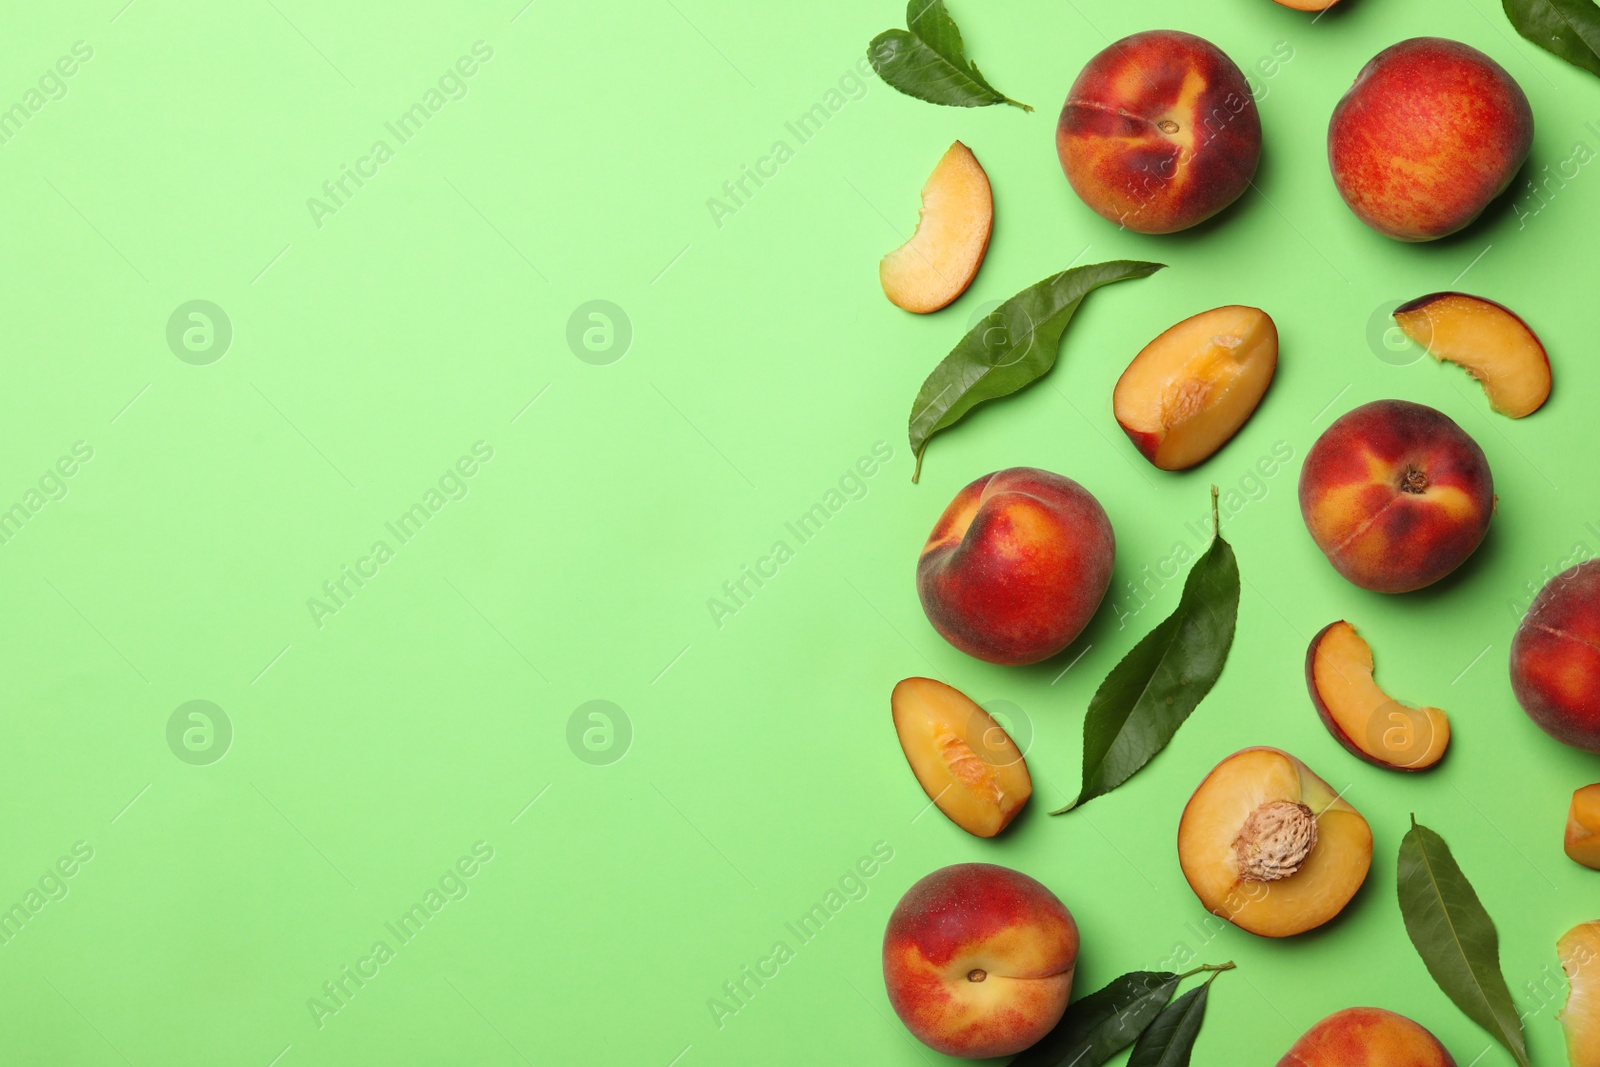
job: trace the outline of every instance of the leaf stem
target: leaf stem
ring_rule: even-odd
[[[1019,102],[1008,97],[1003,97],[1003,102],[1006,103],[1030,113],[1034,111],[1032,107],[1026,104]]]
[[[1221,965],[1203,965],[1178,976],[1178,980],[1182,981],[1202,973],[1210,972],[1211,976],[1208,981],[1214,980],[1217,975],[1225,971],[1236,969],[1236,964],[1231,961]]]
[[[1213,537],[1214,541],[1220,535],[1219,498],[1219,488],[1214,482],[1211,486],[1211,507],[1213,522]]]
[[[926,441],[922,448],[917,450],[915,454],[915,464],[912,479],[913,484],[918,484],[923,458],[926,448]]]

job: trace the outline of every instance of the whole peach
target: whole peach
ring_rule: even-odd
[[[1168,233],[1191,227],[1224,209],[1243,193],[1255,173],[1261,149],[1260,119],[1250,87],[1240,69],[1213,43],[1186,32],[1162,30],[1137,33],[1114,43],[1091,59],[1072,85],[1058,121],[1056,141],[1060,163],[1072,187],[1088,207],[1109,220],[1141,233]]]
[[[1332,114],[1327,138],[1330,169],[1341,196],[1363,223],[1392,238],[1412,242],[1436,239],[1466,227],[1509,185],[1531,149],[1534,119],[1527,97],[1509,74],[1491,58],[1470,46],[1445,38],[1421,37],[1402,41],[1383,50],[1365,65]]]
[[[954,646],[972,656],[997,664],[1018,665],[1041,661],[1061,651],[1083,630],[1097,609],[1110,583],[1116,543],[1108,517],[1092,494],[1071,479],[1035,468],[1012,468],[981,477],[961,490],[937,521],[922,550],[917,569],[917,590],[932,626]]]
[[[1354,1007],[1337,1012],[1320,1021],[1302,1036],[1279,1062],[1277,1067],[1456,1067],[1455,1061],[1430,1031],[1405,1016],[1378,1008]]]
[[[1071,913],[1051,891],[1031,877],[1004,866],[964,862],[932,872],[910,888],[895,907],[888,922],[883,945],[884,977],[891,1006],[913,1035],[936,1051],[966,1059],[1011,1055],[1038,1042],[1060,1020],[1069,998],[1079,946],[1079,933]]]
[[[1364,589],[1388,593],[1408,592],[1439,581],[1465,561],[1484,539],[1495,505],[1492,475],[1483,450],[1452,419],[1436,409],[1407,401],[1385,400],[1361,405],[1337,419],[1315,442],[1302,468],[1298,489],[1302,516],[1314,541],[1341,575]]]
[[[1568,745],[1600,754],[1600,559],[1584,561],[1552,578],[1534,599],[1517,630],[1510,650],[1510,675],[1514,696],[1529,717],[1551,736]]]

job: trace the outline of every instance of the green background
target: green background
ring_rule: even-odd
[[[1405,936],[1395,899],[1394,858],[1411,811],[1448,838],[1501,929],[1505,969],[1540,1063],[1560,1063],[1558,934],[1600,914],[1593,878],[1560,853],[1567,797],[1600,767],[1535,730],[1513,704],[1504,665],[1516,618],[1548,573],[1600,547],[1592,418],[1594,302],[1582,295],[1600,184],[1586,166],[1536,200],[1522,182],[1600,145],[1600,84],[1517,38],[1492,0],[1352,0],[1319,20],[1260,0],[954,4],[972,55],[999,88],[1039,110],[938,108],[850,76],[872,34],[903,22],[898,3],[778,6],[695,0],[437,4],[112,1],[8,7],[0,101],[27,114],[0,149],[5,228],[0,500],[26,517],[0,548],[0,681],[5,697],[0,908],[24,908],[0,950],[0,1061],[23,1064],[931,1064],[888,1009],[878,960],[885,917],[912,881],[953,861],[995,860],[1039,877],[1071,906],[1084,934],[1078,991],[1185,954],[1240,967],[1218,981],[1196,1064],[1270,1063],[1325,1013],[1371,1003],[1417,1017],[1467,1065],[1511,1062],[1437,991]],[[1253,74],[1266,142],[1256,186],[1214,225],[1159,239],[1116,230],[1075,200],[1054,158],[1054,113],[1079,67],[1113,38],[1161,26],[1203,34]],[[1395,40],[1437,32],[1495,56],[1527,90],[1539,124],[1532,158],[1513,195],[1460,237],[1414,248],[1370,233],[1339,203],[1324,162],[1326,117],[1365,59]],[[1118,533],[1117,576],[1098,620],[1063,657],[1030,669],[999,669],[956,653],[925,623],[911,580],[921,540],[954,491],[979,474],[1026,463],[1075,477],[1100,497]],[[1437,405],[1478,439],[1492,462],[1500,504],[1488,540],[1458,579],[1400,599],[1365,593],[1337,578],[1301,528],[1294,483],[1312,440],[1342,410],[1385,396]],[[1172,847],[1182,803],[1218,759],[1251,743],[1287,747],[1347,794],[1378,839],[1369,883],[1339,922],[1286,943],[1205,928]],[[1200,549],[1209,483],[1240,491],[1224,524],[1246,579],[1232,660],[1191,723],[1139,779],[1067,818],[1044,817],[1076,790],[1083,707],[1108,670],[1178,599],[1172,580],[1139,613],[1127,586],[1184,546]],[[1268,309],[1282,333],[1278,381],[1244,432],[1197,472],[1165,475],[1140,460],[1110,417],[1111,384],[1141,345],[1180,317],[1235,301]],[[903,424],[920,380],[988,304],[1069,263],[1155,258],[1171,269],[1091,296],[1047,381],[934,441],[915,487]],[[907,674],[940,676],[983,702],[1008,701],[1036,783],[1032,808],[999,841],[977,841],[926,807],[889,725],[888,690]],[[1346,616],[1373,642],[1386,688],[1449,710],[1457,737],[1441,771],[1408,778],[1358,763],[1316,721],[1301,674],[1309,634]],[[1494,416],[1468,377],[1385,341],[1382,316],[1398,300],[1454,286],[1508,302],[1549,346],[1558,384],[1547,407],[1521,423]],[[999,219],[973,288],[947,311],[913,318],[886,303],[875,263],[914,228],[920,183],[954,138],[971,145],[993,180]],[[880,441],[893,455],[807,544],[784,531]],[[786,930],[878,843],[891,857],[807,944]],[[782,538],[794,554],[720,626],[707,603]],[[171,347],[168,320],[189,300],[213,301],[232,328],[226,352],[201,332]],[[783,940],[793,956],[730,1017],[708,1004]],[[783,140],[790,158],[730,214],[707,203]],[[833,91],[841,105],[805,144],[785,126]],[[307,204],[347,166],[371,175],[320,214]],[[78,41],[93,55],[35,99],[27,95]],[[426,93],[479,41],[483,59],[426,108]],[[403,143],[385,127],[421,101],[427,122]],[[429,519],[408,541],[385,527],[420,502]],[[421,902],[428,921],[404,943],[386,927]],[[373,575],[327,600],[345,565]],[[1258,477],[1278,442],[1293,458]],[[1255,61],[1293,52],[1269,79]]]

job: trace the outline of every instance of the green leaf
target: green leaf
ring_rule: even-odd
[[[1204,1020],[1210,985],[1209,980],[1179,997],[1161,1012],[1140,1037],[1129,1058],[1127,1067],[1188,1067],[1194,1046]]]
[[[1180,975],[1164,972],[1134,972],[1119,977],[1102,989],[1071,1004],[1058,1024],[1045,1037],[1012,1060],[1009,1067],[1099,1067],[1135,1040],[1169,1002],[1179,985]]]
[[[1033,108],[1006,97],[986,81],[975,65],[966,60],[960,31],[941,0],[910,0],[907,9],[907,30],[893,29],[880,34],[869,43],[868,56],[873,68],[888,85],[909,96],[947,106],[975,107],[1006,103],[1030,112]]]
[[[1050,814],[1061,814],[1114,789],[1144,767],[1168,743],[1220,676],[1233,640],[1240,594],[1240,580],[1236,558],[1229,544],[1219,536],[1216,487],[1212,489],[1213,541],[1190,570],[1176,611],[1142,639],[1105,678],[1092,699],[1085,719],[1082,784],[1077,799]]]
[[[932,436],[959,421],[977,405],[1014,392],[1037,380],[1053,367],[1064,330],[1087,294],[1100,286],[1127,279],[1147,277],[1165,265],[1138,261],[1114,261],[1069,269],[1045,279],[1014,295],[982,319],[935,368],[922,385],[913,406],[908,429],[911,448],[917,458],[913,481],[919,478],[923,452]]]
[[[1407,932],[1437,984],[1463,1012],[1489,1032],[1524,1067],[1530,1064],[1520,1017],[1500,969],[1497,930],[1442,837],[1413,820],[1411,830],[1402,841],[1398,865],[1399,900]]]
[[[1502,0],[1504,10],[1516,30],[1525,38],[1561,59],[1600,76],[1600,8],[1591,0]]]

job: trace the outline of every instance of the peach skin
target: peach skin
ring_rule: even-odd
[[[1261,143],[1260,120],[1248,81],[1228,56],[1206,39],[1178,31],[1159,30],[1137,33],[1112,44],[1089,61],[1071,87],[1057,124],[1056,143],[1061,166],[1073,189],[1088,207],[1112,222],[1141,233],[1168,233],[1194,226],[1227,207],[1247,189],[1258,165]]]
[[[938,1052],[967,1059],[1013,1055],[1037,1042],[1059,1022],[1069,998],[1079,947],[1079,932],[1070,912],[1048,888],[1018,871],[992,864],[962,863],[936,870],[912,886],[895,907],[888,922],[883,945],[884,977],[891,1006],[914,1036]]]
[[[1510,674],[1513,693],[1526,714],[1548,734],[1566,745],[1600,754],[1600,560],[1589,559],[1550,579],[1533,601],[1513,637],[1510,656]]]
[[[1336,187],[1355,215],[1377,232],[1401,241],[1428,241],[1469,226],[1512,181],[1531,149],[1534,127],[1530,103],[1514,79],[1487,55],[1462,43],[1438,37],[1418,37],[1387,47],[1364,66],[1333,112],[1327,136],[1329,164]]]
[[[1012,468],[979,478],[960,491],[938,520],[924,545],[917,567],[917,590],[929,622],[948,642],[969,655],[997,664],[1020,665],[1037,662],[1059,653],[1083,630],[1101,603],[1110,581],[1116,545],[1111,524],[1097,500],[1079,484],[1060,475],[1032,468]]]
[[[1435,583],[1461,565],[1483,541],[1495,506],[1493,479],[1483,450],[1451,418],[1430,407],[1397,399],[1367,403],[1341,416],[1316,440],[1302,468],[1298,489],[1302,517],[1315,543],[1342,576],[1364,589],[1387,593],[1407,592]]]
[[[1430,1031],[1405,1016],[1378,1008],[1352,1007],[1335,1013],[1318,1022],[1298,1040],[1278,1063],[1278,1067],[1457,1067],[1456,1062]]]

